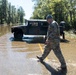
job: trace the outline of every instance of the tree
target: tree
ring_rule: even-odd
[[[12,24],[19,22],[19,23],[23,23],[24,18],[25,14],[25,13],[22,7],[19,7],[18,9],[14,6],[12,6],[10,2],[9,4],[7,0],[0,0],[0,24],[8,23],[7,24],[13,23]]]
[[[46,15],[48,14],[52,14],[55,20],[59,23],[61,23],[59,22],[63,20],[67,22],[67,26],[68,25],[72,28],[76,28],[75,25],[76,27],[75,22],[76,24],[76,0],[33,0],[35,3],[33,15],[31,18],[41,19],[39,18],[44,19],[45,19]]]
[[[49,12],[50,14],[50,9],[49,4],[50,6],[49,1],[50,0],[46,1],[48,0],[33,0],[37,2],[36,3],[35,5],[37,6],[34,7],[35,11],[33,12],[33,16],[30,18],[39,18],[42,19],[40,18],[45,19],[46,16]],[[47,6],[47,4],[48,4],[48,5]]]
[[[7,21],[7,0],[3,0],[1,1],[0,10],[0,23],[2,24]]]
[[[19,7],[17,11],[18,16],[17,19],[18,17],[18,22],[23,23],[25,14],[23,8],[21,7]]]

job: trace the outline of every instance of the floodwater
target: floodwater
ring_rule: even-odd
[[[66,71],[62,72],[63,71],[58,71],[56,68],[60,66],[60,64],[58,60],[54,54],[52,50],[51,52],[47,58],[46,58],[44,63],[42,63],[38,62],[36,57],[37,55],[41,56],[42,53],[44,48],[44,40],[42,36],[38,37],[28,36],[24,36],[23,40],[22,41],[18,40],[14,40],[13,36],[10,32],[10,27],[4,26],[1,28],[0,26],[0,75],[75,75],[76,73],[76,38],[72,38],[67,36],[66,37],[67,40],[65,41],[61,40],[61,46],[62,52],[65,58],[67,65],[67,73]]]
[[[12,26],[5,26],[7,25],[3,26],[5,25],[0,25],[0,36],[1,36],[9,32],[11,27]]]

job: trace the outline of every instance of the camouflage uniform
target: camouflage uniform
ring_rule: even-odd
[[[44,54],[43,52],[42,59],[44,60],[50,52],[52,50],[53,50],[56,56],[59,60],[61,64],[61,67],[65,67],[66,65],[65,61],[60,48],[60,36],[59,38],[60,33],[58,25],[59,24],[55,21],[53,21],[48,27],[47,37],[48,43],[45,47]]]

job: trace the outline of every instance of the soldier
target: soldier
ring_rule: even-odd
[[[50,15],[49,14],[46,18],[49,25],[48,27],[47,38],[45,47],[44,51],[42,55],[42,57],[38,57],[37,55],[37,59],[38,58],[40,62],[44,62],[42,61],[47,57],[51,50],[53,50],[54,53],[60,62],[61,64],[61,69],[66,69],[66,65],[65,60],[62,54],[60,47],[60,34],[59,27],[57,22],[52,19],[54,18]]]

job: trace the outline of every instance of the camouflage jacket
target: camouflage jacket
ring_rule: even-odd
[[[49,40],[52,39],[50,40],[59,39],[60,41],[60,31],[58,23],[55,21],[53,21],[50,25],[49,23],[47,35],[47,39]]]

